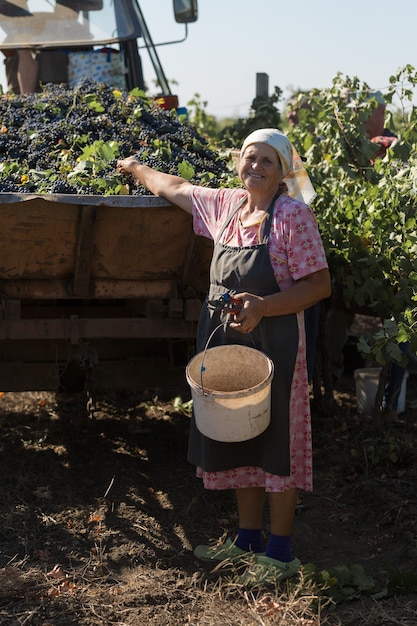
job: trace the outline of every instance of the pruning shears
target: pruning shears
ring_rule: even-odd
[[[224,293],[216,300],[209,300],[208,303],[209,307],[216,310],[220,310],[225,313],[231,315],[237,315],[241,311],[242,307],[242,301],[232,296],[228,293]]]

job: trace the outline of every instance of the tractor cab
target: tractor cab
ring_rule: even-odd
[[[129,90],[135,87],[145,89],[140,50],[145,49],[150,57],[162,97],[172,95],[156,49],[159,44],[154,44],[138,0],[0,0],[0,48],[7,60],[19,50],[30,49],[38,61],[38,83],[64,83],[73,88],[85,75]],[[177,23],[185,25],[185,36],[180,40],[162,43],[178,43],[187,37],[187,25],[197,19],[197,0],[173,0],[173,15]]]

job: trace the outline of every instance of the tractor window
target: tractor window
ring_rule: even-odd
[[[129,0],[0,0],[0,49],[32,47],[41,49],[70,46],[90,46],[112,44],[141,37],[135,3]]]

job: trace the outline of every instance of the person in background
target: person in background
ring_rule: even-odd
[[[299,113],[301,109],[310,109],[307,97],[303,95],[303,92],[299,92],[293,94],[289,99],[286,104],[285,108],[286,116],[289,126],[294,127],[298,125],[299,121]]]
[[[379,147],[373,158],[372,163],[378,158],[384,158],[388,149],[396,143],[397,139],[397,135],[385,127],[385,122],[386,104],[380,91],[370,93],[376,99],[378,103],[377,107],[366,123],[366,137],[379,146]],[[401,388],[405,373],[405,368],[395,363],[392,363],[384,398],[384,404],[392,403],[391,414],[395,419],[398,415],[398,404]],[[408,354],[409,348],[409,344],[405,342],[398,345],[404,354]]]
[[[386,154],[387,149],[393,145],[394,145],[397,140],[397,135],[385,127],[386,104],[380,91],[375,92],[371,92],[369,98],[373,97],[377,102],[377,107],[369,117],[366,122],[365,127],[365,136],[373,143],[378,144],[379,148],[372,158],[372,163],[378,158],[383,158]]]
[[[58,82],[67,82],[66,54],[58,48],[50,49],[46,57],[44,52],[38,52],[29,48],[14,49],[6,48],[1,50],[3,51],[7,83],[7,89],[16,94],[24,94],[33,93],[40,90],[40,76],[43,70],[50,70],[46,73],[61,71],[62,79]],[[102,2],[98,0],[94,3],[87,3],[82,0],[75,2],[71,0],[56,0],[55,7],[55,14],[69,21],[77,19],[79,13],[85,6],[93,10],[101,8]],[[10,18],[31,16],[26,0],[14,0],[10,3],[6,0],[0,0],[0,16],[3,15],[10,20]],[[7,31],[7,22],[4,20],[4,27]],[[65,59],[65,63],[62,62],[62,55]]]
[[[35,93],[38,88],[38,61],[36,52],[30,49],[8,50],[3,49],[4,60],[6,73],[7,85],[7,89],[12,91],[16,94]]]
[[[354,320],[354,313],[344,307],[337,305],[337,293],[334,293],[335,300],[329,310],[327,320],[327,328],[328,350],[333,375],[336,380],[342,375],[344,366],[343,361],[343,351],[349,332]],[[371,163],[380,158],[384,158],[388,149],[394,145],[397,140],[395,133],[385,127],[386,103],[380,91],[369,92],[368,99],[374,98],[378,104],[365,123],[365,137],[379,146],[373,157]],[[393,362],[385,391],[384,404],[392,403],[391,414],[394,418],[397,417],[398,402],[405,369]],[[408,343],[400,344],[400,348],[404,353],[408,353]],[[355,103],[351,103],[347,106],[355,107]]]
[[[6,48],[1,50],[5,58],[4,60],[7,83],[7,89],[12,91],[16,94],[32,93],[36,91],[38,86],[38,62],[36,52],[30,49],[17,49],[17,50]],[[27,0],[15,0],[11,2],[3,0],[0,3],[0,15],[4,15],[4,27],[7,31],[7,19],[30,16]]]
[[[232,443],[218,442],[201,435],[192,416],[187,460],[193,464],[206,489],[235,489],[239,520],[237,536],[217,545],[198,545],[193,552],[198,559],[214,563],[229,559],[249,564],[241,580],[248,586],[278,581],[296,574],[302,563],[292,555],[292,532],[299,489],[312,490],[312,458],[309,389],[306,363],[304,310],[330,295],[331,286],[328,266],[314,214],[307,203],[312,196],[307,194],[308,184],[300,189],[301,181],[309,180],[301,162],[287,137],[277,129],[260,129],[250,134],[243,142],[238,172],[243,188],[221,189],[202,188],[179,177],[159,172],[140,162],[133,156],[118,161],[117,170],[131,176],[155,195],[163,197],[192,215],[195,234],[213,239],[214,249],[210,271],[210,287],[198,324],[197,351],[202,352],[210,339],[210,345],[237,344],[255,346],[273,360],[275,373],[271,385],[271,423],[262,434],[248,441]],[[224,293],[231,293],[242,307],[229,321],[221,309],[221,298]],[[265,552],[263,542],[263,514],[268,494],[271,524]]]

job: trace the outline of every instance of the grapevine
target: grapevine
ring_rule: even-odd
[[[339,75],[334,79],[332,88],[304,93],[303,98],[308,105],[299,111],[299,123],[288,132],[298,152],[306,158],[306,165],[317,194],[313,206],[321,232],[334,284],[334,293],[347,309],[354,311],[366,310],[382,320],[381,336],[376,336],[373,350],[366,351],[381,365],[388,359],[404,363],[404,356],[398,347],[398,343],[409,342],[411,351],[415,353],[417,349],[416,317],[417,285],[417,162],[416,158],[417,138],[417,110],[410,104],[417,81],[417,73],[413,67],[407,66],[390,79],[390,86],[383,95],[388,106],[386,124],[397,136],[397,141],[384,158],[373,160],[377,149],[375,144],[365,138],[364,123],[378,104],[367,97],[372,88],[357,77],[350,78]],[[348,108],[346,94],[353,94],[359,106]],[[402,105],[396,111],[391,104],[394,99]],[[364,340],[360,346],[366,352]]]

